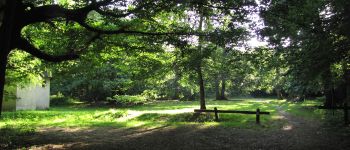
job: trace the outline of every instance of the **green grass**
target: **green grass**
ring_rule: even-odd
[[[125,110],[119,110],[103,108],[82,108],[56,107],[49,110],[35,111],[28,111],[6,112],[4,113],[0,123],[0,127],[8,125],[9,126],[20,126],[27,125],[37,127],[44,127],[42,126],[50,127],[55,126],[70,127],[79,127],[100,126],[104,126],[108,125],[113,122],[115,119],[127,114]]]
[[[213,122],[213,114],[202,115],[197,118],[193,118],[193,109],[198,109],[200,104],[196,101],[159,101],[139,106],[118,108],[98,108],[84,107],[84,105],[56,107],[50,108],[50,110],[30,111],[5,112],[0,122],[0,128],[9,127],[7,126],[16,127],[28,126],[33,128],[42,127],[92,127],[105,126],[128,127],[138,127],[142,126],[149,127],[165,125],[179,125],[192,123],[196,123],[212,125],[218,125],[240,127],[242,128],[255,126],[255,115],[227,114],[220,114],[220,122]],[[244,100],[233,99],[228,101],[219,101],[207,100],[207,109],[212,109],[215,107],[222,110],[249,110],[254,111],[259,108],[263,111],[268,111],[272,113],[272,115],[266,115],[262,116],[261,121],[265,127],[272,125],[275,121],[273,118],[276,114],[275,104],[273,100],[250,99]],[[129,114],[129,115],[138,114],[133,117],[125,117]],[[127,119],[119,119],[124,117]]]
[[[315,106],[321,106],[323,102],[322,100],[305,100],[307,101],[296,103],[283,101],[280,105],[282,108],[284,110],[290,114],[295,116],[304,118],[312,121],[319,120],[327,127],[334,126],[342,126],[343,124],[343,110],[340,109],[336,110],[319,109]]]
[[[195,101],[158,101],[139,106],[115,108],[99,107],[100,108],[91,107],[81,104],[70,106],[53,107],[49,110],[29,111],[5,112],[0,120],[0,128],[20,128],[24,127],[36,129],[42,127],[98,127],[102,126],[131,128],[132,127],[155,127],[169,125],[203,124],[212,126],[223,126],[241,128],[278,128],[284,124],[277,111],[278,106],[293,115],[317,119],[318,118],[325,118],[329,111],[317,109],[311,106],[319,105],[320,101],[306,101],[303,103],[292,103],[280,100],[266,99],[233,99],[224,101],[207,100],[207,109],[212,109],[216,107],[220,110],[244,110],[255,111],[258,107],[262,111],[266,111],[271,113],[271,115],[262,115],[260,126],[255,124],[255,115],[235,114],[219,114],[220,122],[214,122],[214,113],[204,114],[194,118],[193,109],[199,109],[199,102]]]
[[[219,114],[219,122],[215,122],[213,113],[208,114],[204,113],[198,116],[194,115],[193,110],[199,108],[199,101],[158,101],[142,105],[127,107],[114,108],[104,107],[92,107],[86,104],[78,103],[74,103],[69,106],[58,106],[50,108],[50,110],[30,111],[4,112],[0,120],[0,141],[0,148],[5,144],[11,144],[11,142],[15,142],[18,137],[35,134],[36,130],[43,127],[75,127],[80,128],[103,127],[132,128],[153,128],[165,126],[181,126],[188,125],[217,126],[249,129],[258,130],[268,130],[281,129],[287,120],[282,119],[277,109],[279,108],[287,112],[292,115],[312,120],[313,119],[329,123],[342,124],[341,119],[342,111],[335,111],[333,116],[333,111],[327,110],[321,110],[312,106],[320,105],[322,101],[308,100],[302,103],[292,103],[284,100],[262,99],[231,99],[224,101],[207,100],[207,109],[212,109],[216,107],[220,110],[243,110],[256,111],[257,107],[262,111],[266,111],[271,113],[271,115],[261,115],[261,125],[255,124],[255,115],[235,114]]]
[[[235,114],[219,114],[219,122],[215,122],[213,113],[208,114],[204,113],[198,116],[194,115],[193,110],[199,108],[199,101],[158,101],[142,105],[127,107],[112,108],[106,107],[92,107],[86,104],[80,103],[72,103],[71,105],[57,106],[50,108],[50,110],[30,111],[4,112],[0,120],[0,147],[6,147],[18,139],[22,139],[36,133],[36,129],[51,127],[75,127],[80,128],[103,127],[132,128],[153,128],[167,126],[183,126],[188,125],[217,126],[235,128],[240,128],[258,130],[280,130],[287,122],[278,114],[278,109],[288,112],[291,115],[310,120],[320,120],[325,123],[330,123],[330,126],[335,127],[334,124],[342,124],[342,111],[320,110],[313,106],[321,105],[321,101],[313,100],[308,100],[302,103],[294,103],[283,100],[265,99],[232,99],[224,101],[207,100],[207,109],[212,109],[216,107],[220,110],[243,110],[256,111],[257,107],[262,111],[266,111],[271,113],[271,115],[261,115],[261,125],[255,124],[255,115]],[[25,136],[22,138],[18,137]]]
[[[327,110],[317,109],[316,106],[320,106],[322,103],[321,101],[313,100],[306,100],[303,102],[289,102],[283,101],[285,102],[281,103],[281,107],[287,112],[291,114],[296,116],[305,117],[310,119],[317,118],[321,118],[324,114],[326,111]]]

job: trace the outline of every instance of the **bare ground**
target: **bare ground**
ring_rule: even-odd
[[[24,137],[20,145],[27,148],[36,149],[130,149],[144,150],[153,149],[165,150],[170,149],[178,150],[215,149],[266,149],[270,150],[277,149],[285,150],[292,149],[308,149],[306,150],[315,149],[319,150],[322,149],[350,149],[350,134],[348,129],[344,130],[344,127],[334,128],[326,127],[321,123],[317,121],[312,121],[292,116],[280,109],[278,109],[282,119],[285,119],[287,123],[280,129],[240,129],[228,127],[196,125],[172,126],[165,126],[151,129],[137,128],[122,128],[104,127],[84,129],[74,128],[42,128],[35,135]]]

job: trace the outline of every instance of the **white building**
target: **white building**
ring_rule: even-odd
[[[44,79],[44,83],[43,84],[33,83],[26,85],[23,87],[17,86],[17,87],[13,94],[16,97],[15,100],[9,99],[4,101],[4,108],[3,110],[38,110],[49,109],[50,103],[50,80],[51,76],[47,73],[45,72],[42,77]]]
[[[48,77],[46,80],[45,78],[45,83],[44,85],[32,84],[27,86],[23,88],[17,87],[16,96],[17,97],[16,102],[16,110],[32,110],[47,109],[49,108],[50,100],[50,80]]]

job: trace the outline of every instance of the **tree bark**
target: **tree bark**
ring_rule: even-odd
[[[2,109],[3,105],[4,95],[5,77],[6,68],[7,60],[7,54],[1,54],[0,59],[0,64],[1,62],[0,67],[0,118],[1,116]]]
[[[196,71],[197,69],[198,79],[198,80],[200,88],[200,109],[206,109],[205,99],[205,95],[204,82],[203,78],[202,73],[201,65],[198,65]]]
[[[7,0],[5,4],[5,9],[3,13],[3,17],[2,24],[0,28],[0,78],[0,116],[1,116],[3,100],[4,100],[4,95],[5,77],[7,61],[9,52],[10,52],[13,46],[13,34],[14,18],[16,10],[16,1],[11,0]]]

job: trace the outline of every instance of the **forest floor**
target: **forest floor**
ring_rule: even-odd
[[[350,145],[350,127],[342,124],[339,116],[342,112],[334,112],[319,110],[309,105],[315,103],[294,104],[294,103],[270,101],[265,109],[273,113],[270,117],[263,116],[261,125],[254,125],[254,117],[234,116],[239,119],[249,118],[244,122],[240,122],[237,124],[228,122],[237,121],[230,115],[220,115],[220,122],[218,123],[207,120],[197,122],[193,121],[182,123],[178,123],[184,120],[176,120],[175,123],[164,123],[165,118],[169,119],[168,115],[152,115],[150,114],[168,113],[172,115],[177,114],[192,113],[193,108],[177,107],[169,111],[161,109],[157,110],[156,106],[167,106],[170,108],[175,105],[166,103],[151,105],[147,107],[142,107],[129,111],[127,115],[119,119],[120,122],[124,119],[132,122],[133,118],[138,117],[138,120],[150,120],[155,123],[148,125],[139,125],[119,127],[114,124],[105,126],[54,126],[50,125],[38,126],[33,134],[17,136],[13,148],[40,149],[143,149],[159,149],[163,150],[168,149],[182,149],[186,150],[207,149],[281,149],[349,149]],[[209,102],[209,106],[217,106],[222,103],[225,105],[232,102],[219,102]],[[146,110],[145,114],[139,113]],[[182,106],[189,106],[187,103]],[[251,107],[256,107],[255,103]],[[232,105],[237,104],[235,101]],[[238,102],[241,104],[246,102]]]

